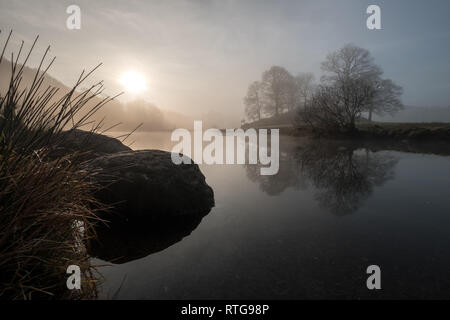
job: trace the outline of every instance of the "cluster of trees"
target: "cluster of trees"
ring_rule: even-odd
[[[300,74],[295,78],[284,68],[275,66],[264,72],[262,76],[262,80],[252,83],[244,100],[246,107],[246,115],[249,120],[260,120],[263,114],[276,115],[286,111],[298,110],[298,122],[309,125],[313,128],[330,131],[354,130],[356,122],[361,119],[363,113],[367,113],[368,120],[371,121],[373,115],[393,114],[402,109],[403,105],[400,98],[403,90],[391,80],[382,77],[383,73],[380,67],[376,65],[369,51],[351,44],[346,44],[343,48],[329,54],[321,66],[323,74],[318,85],[314,84],[314,75],[307,73]]]
[[[371,121],[373,112],[378,115],[393,114],[403,108],[401,100],[402,88],[389,79],[382,78],[383,73],[380,67],[375,64],[373,58],[368,50],[349,44],[335,52],[330,53],[322,64],[323,76],[313,95],[304,108],[299,110],[299,120],[315,128],[326,130],[351,131],[355,129],[355,123],[365,111],[368,115],[368,120]]]
[[[247,94],[244,99],[246,118],[251,121],[258,120],[266,116],[276,116],[282,113],[304,106],[309,99],[314,87],[314,75],[310,73],[301,73],[296,76],[291,75],[285,68],[278,66],[274,66],[262,73],[261,81],[255,81],[251,83],[248,89]]]

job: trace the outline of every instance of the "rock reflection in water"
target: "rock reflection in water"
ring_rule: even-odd
[[[148,221],[133,221],[129,222],[119,221],[113,221],[106,224],[99,224],[94,228],[97,238],[91,240],[87,247],[91,257],[95,257],[115,264],[120,264],[139,259],[163,250],[182,240],[185,237],[189,235],[197,228],[204,216],[203,214],[198,216],[188,217],[174,221],[160,221],[156,222]]]
[[[326,141],[317,141],[300,144],[280,144],[280,169],[278,174],[273,176],[259,176],[259,169],[254,165],[246,165],[247,177],[254,182],[259,183],[261,190],[270,195],[278,195],[288,188],[305,189],[312,185],[316,190],[315,198],[321,206],[330,210],[333,214],[342,215],[354,213],[372,193],[375,186],[381,186],[387,181],[394,178],[394,168],[398,160],[390,154],[379,152],[373,152],[367,147],[352,142]]]

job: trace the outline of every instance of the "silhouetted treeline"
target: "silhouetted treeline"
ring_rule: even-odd
[[[389,79],[382,78],[383,72],[381,68],[375,64],[374,60],[369,51],[351,44],[347,44],[342,48],[329,54],[321,66],[323,73],[319,84],[314,84],[314,75],[310,73],[302,73],[294,77],[284,67],[274,66],[263,73],[260,81],[255,81],[249,86],[247,94],[244,100],[246,106],[245,113],[248,121],[258,121],[265,117],[270,116],[276,118],[282,113],[297,110],[296,124],[309,126],[314,129],[324,131],[355,131],[355,124],[362,119],[363,112],[371,122],[373,114],[380,116],[387,114],[393,115],[404,107],[400,99],[402,92],[402,88]]]

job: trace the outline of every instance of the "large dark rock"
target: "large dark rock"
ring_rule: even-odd
[[[61,156],[77,152],[82,154],[80,158],[84,160],[97,158],[102,155],[115,153],[125,151],[131,151],[132,149],[125,145],[117,139],[104,135],[88,131],[75,129],[61,132],[59,138],[58,136],[60,142],[57,149],[53,154],[56,156]]]
[[[112,213],[105,219],[109,220],[119,217],[129,220],[134,219],[147,219],[154,220],[169,219],[173,220],[182,217],[201,217],[208,213],[214,205],[214,198],[213,191],[207,183],[197,164],[187,164],[175,165],[171,159],[171,153],[159,150],[142,150],[140,151],[127,151],[101,156],[91,161],[91,165],[103,170],[93,178],[105,187],[96,194],[97,198],[103,203],[113,205]]]

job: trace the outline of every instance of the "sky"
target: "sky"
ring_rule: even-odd
[[[273,65],[283,66],[295,75],[300,72],[313,72],[320,78],[320,64],[329,52],[336,50],[348,42],[368,49],[387,76],[404,88],[403,102],[408,105],[421,106],[450,106],[450,0],[415,1],[411,0],[382,1],[348,0],[275,1],[255,0],[197,0],[97,1],[0,0],[0,43],[4,42],[7,33],[12,28],[14,33],[12,48],[17,48],[22,39],[29,46],[37,34],[41,37],[31,63],[35,64],[47,45],[51,45],[51,54],[56,56],[56,61],[49,74],[68,85],[73,84],[82,69],[90,69],[102,61],[102,66],[95,74],[91,81],[104,79],[109,94],[127,91],[121,98],[125,101],[137,98],[151,102],[163,109],[179,112],[194,117],[210,114],[218,116],[229,124],[238,124],[243,115],[243,100],[250,82],[260,79],[261,73]],[[123,74],[132,71],[140,73],[146,80],[146,91],[131,94],[120,81]],[[368,30],[366,26],[366,9],[371,3],[381,7],[381,30]],[[72,3],[81,8],[81,30],[70,30],[66,28],[67,8]]]

